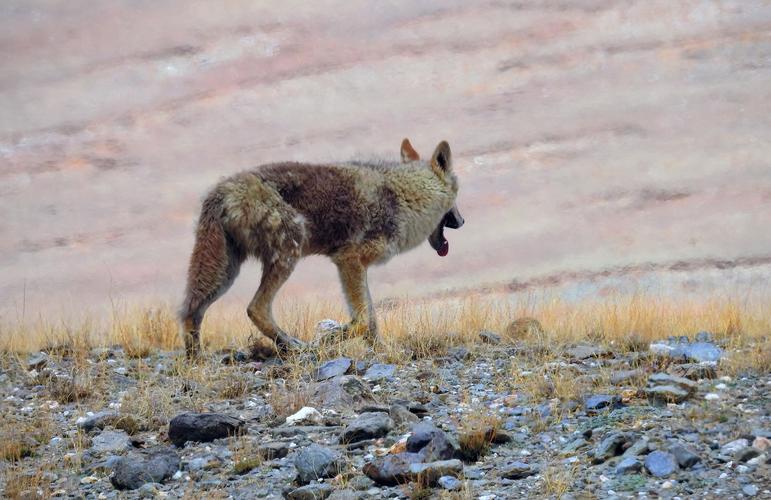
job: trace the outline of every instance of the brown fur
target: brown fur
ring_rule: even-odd
[[[190,262],[186,297],[181,313],[186,349],[189,356],[198,356],[200,326],[206,309],[231,286],[245,257],[250,255],[260,259],[263,267],[261,283],[247,310],[251,321],[281,349],[300,346],[299,342],[280,329],[273,319],[271,307],[275,295],[290,275],[299,259],[310,254],[328,255],[336,265],[352,317],[348,330],[353,334],[366,334],[374,340],[378,332],[367,280],[367,268],[373,264],[385,262],[396,254],[414,247],[443,226],[443,216],[454,208],[458,185],[451,168],[451,154],[446,141],[439,144],[430,162],[422,162],[406,138],[401,147],[402,163],[349,163],[326,165],[283,163],[264,165],[221,181],[204,200]]]

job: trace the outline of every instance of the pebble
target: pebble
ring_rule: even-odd
[[[666,452],[658,451],[653,451],[645,458],[644,465],[646,470],[655,477],[663,478],[669,476],[677,470],[677,464],[674,456]]]

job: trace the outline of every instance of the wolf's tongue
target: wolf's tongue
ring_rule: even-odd
[[[449,250],[449,244],[447,240],[444,240],[437,252],[438,255],[443,257],[447,255]]]

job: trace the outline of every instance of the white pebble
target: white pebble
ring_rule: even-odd
[[[716,393],[709,393],[704,396],[705,401],[706,400],[716,400],[720,399],[720,396]]]

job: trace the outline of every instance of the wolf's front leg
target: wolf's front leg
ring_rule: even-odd
[[[351,317],[351,322],[348,328],[348,333],[352,336],[364,335],[370,341],[376,339],[377,335],[376,323],[367,283],[367,269],[356,256],[349,258],[340,258],[336,262],[343,290],[348,304]]]

